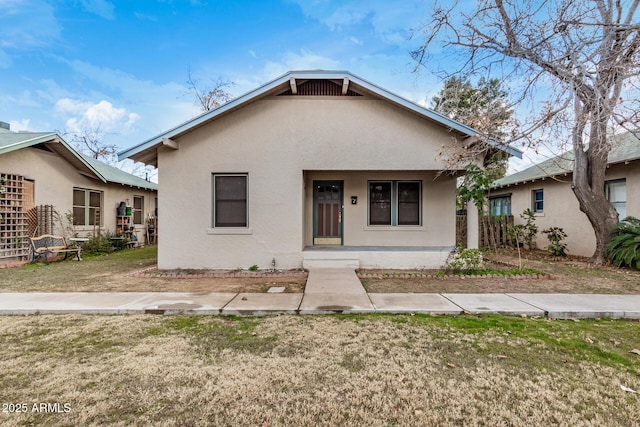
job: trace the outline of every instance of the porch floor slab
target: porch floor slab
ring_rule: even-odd
[[[461,308],[439,294],[413,293],[370,293],[369,296],[375,308],[376,312],[395,313],[416,313],[439,314],[457,315],[463,313]]]
[[[296,314],[301,303],[303,294],[299,293],[282,293],[278,294],[260,293],[239,293],[227,304],[222,308],[221,313],[224,315],[231,315],[244,316],[248,315],[255,316],[259,316],[281,314]]]
[[[517,299],[505,294],[443,294],[441,295],[467,312],[474,314],[485,314],[490,313],[512,315],[544,316],[545,311],[533,305],[528,301]]]

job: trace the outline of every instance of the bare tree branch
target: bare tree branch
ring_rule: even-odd
[[[612,147],[612,133],[621,129],[638,132],[640,104],[639,88],[640,64],[640,24],[638,14],[640,0],[543,0],[536,2],[525,2],[518,0],[479,0],[475,10],[462,9],[457,3],[447,9],[435,4],[432,21],[413,34],[424,37],[421,46],[410,54],[417,61],[416,69],[429,66],[429,49],[436,44],[466,55],[467,61],[453,74],[463,77],[486,74],[487,70],[504,72],[499,79],[509,85],[518,103],[531,103],[535,96],[544,97],[543,108],[536,106],[525,120],[527,126],[512,133],[506,142],[535,144],[536,140],[563,136],[570,141],[574,154],[573,189],[580,206],[593,226],[597,244],[594,261],[603,262],[610,229],[618,220],[616,212],[604,195],[604,180],[608,154]]]

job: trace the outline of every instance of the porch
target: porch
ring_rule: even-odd
[[[303,268],[382,268],[405,269],[435,269],[443,266],[453,246],[350,246],[316,245],[303,248]]]

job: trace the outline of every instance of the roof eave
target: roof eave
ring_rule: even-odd
[[[118,153],[118,160],[123,160],[127,158],[142,162],[146,159],[157,165],[157,155],[155,151],[162,143],[163,138],[173,138],[204,124],[218,116],[231,111],[285,84],[290,85],[290,79],[312,79],[316,78],[337,79],[347,79],[368,91],[387,99],[408,110],[430,119],[449,129],[467,136],[479,135],[478,131],[432,110],[426,108],[395,94],[368,81],[345,71],[335,71],[313,70],[311,71],[291,71],[239,97],[228,102],[213,110],[206,112],[144,142]],[[510,146],[504,147],[496,143],[495,147],[506,152],[511,156],[522,158],[523,153],[519,150]]]

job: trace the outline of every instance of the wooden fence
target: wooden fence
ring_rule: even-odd
[[[507,233],[509,227],[513,225],[514,221],[514,216],[487,216],[479,216],[479,247],[487,247],[492,248],[509,246],[511,243]],[[466,246],[467,240],[467,218],[466,214],[458,214],[456,217],[456,244]]]

